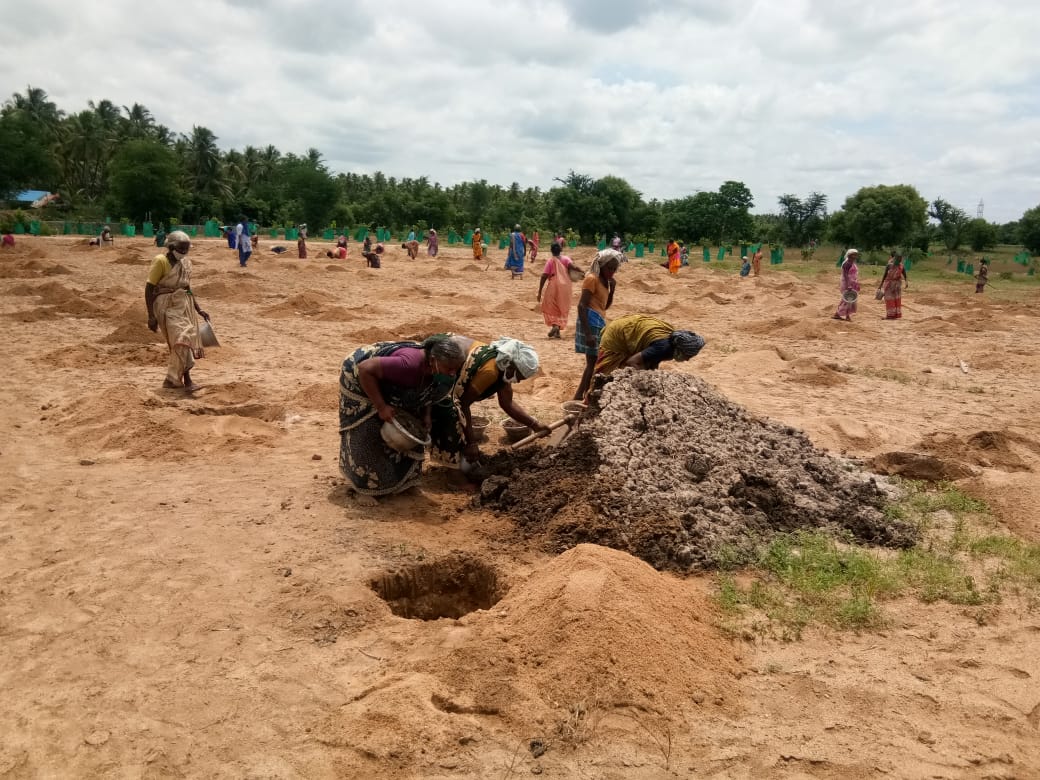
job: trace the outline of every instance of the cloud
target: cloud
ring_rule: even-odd
[[[970,212],[984,195],[988,217],[1006,222],[1036,204],[1040,133],[1040,14],[1019,0],[995,0],[983,5],[960,0],[789,0],[642,0],[426,0],[155,0],[149,3],[111,0],[86,12],[70,0],[37,0],[30,15],[15,15],[0,54],[0,75],[10,91],[42,86],[64,111],[81,111],[89,100],[109,99],[117,105],[145,104],[162,124],[185,134],[196,124],[211,128],[223,149],[273,144],[286,153],[319,148],[332,170],[428,178],[447,184],[470,179],[547,188],[568,170],[624,177],[648,197],[678,197],[734,179],[748,184],[759,210],[773,210],[780,194],[826,191],[834,208],[863,185],[911,183],[930,199],[940,194]]]

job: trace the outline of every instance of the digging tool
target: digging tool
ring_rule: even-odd
[[[547,436],[553,431],[565,425],[572,429],[579,418],[581,414],[576,413],[566,415],[565,417],[550,424],[548,431],[535,432],[511,445],[510,450],[516,450]]]

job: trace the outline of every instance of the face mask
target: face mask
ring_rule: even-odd
[[[434,373],[432,376],[434,382],[438,385],[449,385],[454,384],[456,378],[454,374]]]
[[[183,260],[189,254],[186,252],[181,252],[174,250],[172,253],[175,258],[179,261]]]

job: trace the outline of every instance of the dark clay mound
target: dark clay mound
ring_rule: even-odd
[[[584,541],[612,547],[640,557],[657,568],[684,571],[713,566],[749,555],[760,542],[780,533],[803,529],[821,529],[872,544],[904,548],[916,542],[916,529],[881,514],[887,497],[871,476],[849,462],[817,451],[801,431],[754,417],[743,408],[727,401],[705,382],[678,372],[625,370],[600,380],[580,429],[558,448],[534,448],[516,453],[502,452],[486,464],[491,475],[482,485],[480,502],[510,514],[526,534],[543,538],[549,550],[564,550]]]

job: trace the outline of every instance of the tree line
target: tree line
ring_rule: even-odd
[[[289,227],[303,222],[314,228],[361,225],[460,231],[479,226],[487,233],[508,231],[517,222],[527,229],[570,230],[586,243],[616,233],[638,242],[673,238],[696,244],[751,243],[798,246],[824,240],[871,249],[887,247],[926,248],[937,242],[954,251],[964,245],[980,250],[998,243],[1020,244],[1040,253],[1040,206],[1025,212],[1019,221],[1001,225],[974,218],[940,198],[927,202],[912,185],[863,187],[831,213],[824,193],[783,194],[772,214],[752,214],[753,194],[741,181],[725,181],[717,189],[668,200],[648,199],[618,176],[593,177],[571,170],[547,190],[492,184],[482,179],[445,187],[425,176],[398,179],[377,173],[331,172],[317,148],[301,154],[283,153],[274,146],[221,150],[212,130],[196,125],[185,135],[158,123],[145,105],[118,106],[107,100],[90,101],[81,112],[63,112],[41,88],[29,86],[24,93],[16,93],[0,107],[0,200],[25,187],[60,192],[60,210],[67,216],[95,218],[108,213],[136,221],[199,223],[213,217],[227,224],[244,215],[264,225]]]

